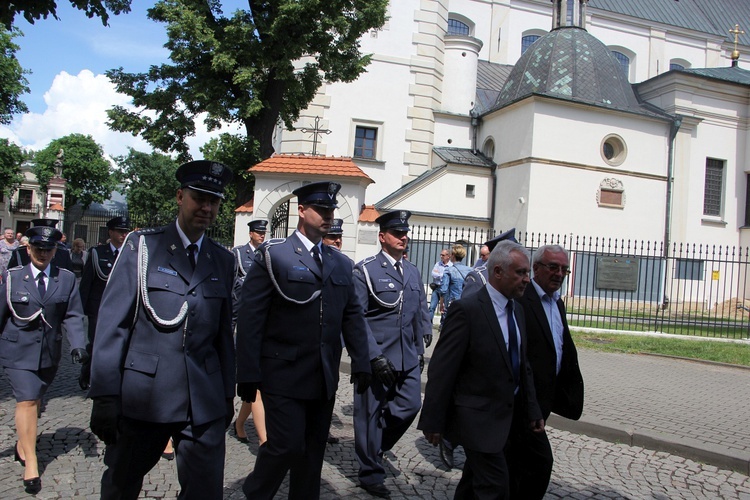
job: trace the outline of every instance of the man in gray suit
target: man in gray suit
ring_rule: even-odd
[[[290,474],[289,499],[319,499],[322,463],[335,400],[342,350],[341,335],[351,358],[353,377],[358,391],[364,391],[369,384],[370,372],[366,328],[361,305],[355,293],[351,261],[338,251],[322,244],[322,238],[331,226],[340,184],[332,182],[316,182],[296,188],[299,221],[295,233],[286,239],[270,240],[256,253],[255,261],[248,271],[242,291],[237,328],[238,395],[245,401],[252,401],[259,387],[265,407],[268,441],[260,447],[254,470],[243,483],[243,491],[249,499],[272,499],[289,470]]]
[[[526,358],[525,319],[522,308],[514,304],[521,297],[529,281],[530,264],[527,251],[520,244],[502,240],[492,251],[488,260],[488,285],[472,296],[454,302],[430,361],[424,403],[418,427],[432,445],[439,445],[444,435],[453,443],[463,445],[466,455],[463,473],[454,498],[498,499],[509,497],[509,476],[504,451],[516,412],[534,432],[544,432],[544,422],[536,399],[530,367]]]
[[[181,186],[177,193],[178,215],[176,221],[164,227],[129,233],[108,280],[118,285],[106,287],[102,300],[93,350],[90,396],[93,400],[90,429],[107,445],[104,462],[107,467],[102,478],[101,498],[137,498],[145,475],[159,460],[169,439],[174,440],[181,499],[222,499],[225,444],[225,431],[232,419],[235,382],[234,348],[231,327],[231,295],[234,265],[231,252],[203,235],[217,216],[224,189],[233,176],[225,165],[209,161],[194,161],[181,165],[175,174]]]
[[[421,406],[421,374],[424,364],[423,356],[425,348],[423,342],[430,343],[432,338],[432,325],[429,319],[423,281],[416,266],[404,258],[411,212],[395,210],[382,215],[375,221],[380,225],[379,238],[382,248],[381,252],[358,263],[354,268],[355,286],[367,320],[370,358],[374,360],[373,366],[379,373],[378,379],[388,378],[372,382],[369,390],[354,396],[355,453],[360,466],[359,477],[361,487],[373,495],[387,498],[390,492],[384,484],[385,472],[382,462],[383,453],[391,449],[403,435],[415,418]]]

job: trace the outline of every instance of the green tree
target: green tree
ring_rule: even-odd
[[[0,28],[0,123],[7,124],[11,122],[13,114],[24,113],[28,112],[27,105],[20,100],[21,95],[29,92],[28,81],[24,75],[31,73],[23,69],[15,55],[19,48],[13,41],[14,37],[22,36],[21,32],[16,29],[10,31]]]
[[[104,156],[103,150],[90,135],[76,134],[71,134],[62,138],[54,140],[44,149],[35,153],[34,158],[34,172],[39,182],[41,190],[47,194],[49,182],[55,174],[56,168],[61,168],[62,177],[67,180],[66,197],[66,203],[69,207],[76,203],[80,203],[84,209],[94,202],[102,202],[108,198],[117,185],[118,177],[112,170],[109,162]]]
[[[7,1],[0,2],[0,22],[8,29],[12,28],[16,15],[20,14],[31,24],[40,19],[51,16],[57,20],[57,0],[17,0]],[[114,14],[126,13],[130,11],[131,0],[69,0],[72,6],[83,11],[90,18],[99,17],[104,25],[108,24],[110,12]]]
[[[249,10],[237,10],[230,16],[224,16],[220,0],[160,0],[148,12],[148,17],[154,21],[166,23],[171,63],[153,67],[146,73],[127,73],[121,68],[107,72],[119,92],[132,97],[136,112],[117,106],[108,111],[110,129],[138,134],[159,150],[176,152],[180,160],[190,159],[186,139],[195,134],[195,121],[201,113],[208,130],[216,130],[226,123],[240,126],[244,132],[247,151],[243,156],[252,158],[250,165],[273,154],[272,137],[279,120],[289,128],[313,99],[322,82],[347,82],[355,80],[365,69],[371,58],[361,53],[359,39],[365,32],[383,25],[388,0],[270,0],[249,2]],[[236,205],[246,202],[252,196],[252,185],[244,177],[238,176]],[[235,169],[247,167],[233,163]]]
[[[122,172],[123,178],[126,184],[125,193],[131,217],[135,214],[139,217],[154,214],[167,214],[174,215],[176,211],[175,197],[179,184],[175,177],[178,164],[169,156],[156,152],[150,153],[140,152],[130,148],[127,155],[114,158]],[[153,225],[150,220],[143,222],[139,220],[134,223],[141,225]]]
[[[19,146],[11,142],[7,139],[0,139],[0,192],[9,198],[20,186],[24,179],[21,169],[21,165],[28,157]]]

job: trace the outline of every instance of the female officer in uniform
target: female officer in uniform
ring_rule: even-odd
[[[37,226],[28,230],[30,264],[9,269],[4,276],[0,291],[0,362],[10,383],[16,401],[15,420],[18,439],[15,449],[15,460],[24,465],[23,485],[27,493],[36,494],[41,488],[35,445],[37,436],[37,422],[41,399],[54,378],[61,358],[62,342],[62,327],[66,330],[74,362],[84,362],[88,356],[85,347],[83,323],[83,312],[74,274],[67,270],[50,265],[62,233],[53,227]]]

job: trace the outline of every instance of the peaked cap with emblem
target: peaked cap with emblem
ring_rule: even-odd
[[[249,222],[248,221],[249,232],[264,233],[267,231],[268,220],[254,220]]]
[[[333,219],[333,221],[329,230],[327,234],[330,235],[334,236],[339,235],[343,235],[343,220],[341,219]]]
[[[108,229],[115,230],[130,230],[130,222],[128,218],[123,216],[118,216],[109,220],[106,225]]]
[[[485,244],[491,252],[494,248],[499,242],[505,240],[509,240],[518,243],[517,239],[515,237],[515,227],[505,232],[486,242]]]
[[[41,249],[52,249],[57,247],[57,243],[61,241],[63,235],[60,231],[52,227],[41,225],[37,225],[27,230],[25,234],[29,239],[29,245],[31,245]]]
[[[60,220],[52,219],[34,219],[30,221],[34,227],[48,227],[55,228],[59,221]]]
[[[177,170],[175,175],[182,188],[188,188],[215,196],[224,199],[224,190],[231,181],[233,177],[231,170],[222,163],[205,160],[198,160],[186,163],[180,166]]]
[[[323,181],[307,184],[294,190],[292,193],[298,197],[298,203],[304,205],[312,205],[324,208],[338,208],[336,196],[341,188],[341,184],[334,182]]]
[[[411,216],[411,212],[406,210],[395,210],[386,213],[378,217],[375,222],[379,224],[382,231],[390,229],[400,231],[409,231],[410,229],[408,221]]]

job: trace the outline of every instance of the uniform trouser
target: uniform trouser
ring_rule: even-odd
[[[360,466],[359,477],[361,484],[370,485],[383,483],[385,476],[385,470],[382,464],[382,453],[391,449],[408,429],[418,413],[421,406],[421,385],[419,368],[416,367],[406,372],[398,372],[397,382],[391,387],[386,389],[380,382],[374,381],[369,389],[362,394],[354,394],[354,410],[355,452]]]
[[[91,364],[93,345],[98,315],[90,315],[87,316],[88,322],[88,341],[86,345],[86,350],[89,355],[89,360],[81,365],[81,378],[86,381],[90,381]]]
[[[544,497],[550,481],[553,465],[553,453],[546,432],[537,433],[530,430],[528,426],[528,418],[524,416],[517,398],[513,421],[505,450],[505,454],[510,476],[510,499],[540,500]]]
[[[180,485],[179,499],[212,500],[220,500],[223,496],[223,484],[225,449],[225,421],[223,417],[202,425],[194,426],[188,422],[164,424],[121,418],[119,423],[116,443],[107,446],[105,453],[104,462],[107,467],[102,477],[101,486],[101,500],[137,499],[145,476],[157,464],[170,437],[174,440],[178,478]]]
[[[259,449],[254,470],[246,479],[242,489],[248,499],[272,499],[289,471],[290,477],[289,499],[318,499],[320,495],[320,483],[322,466],[335,398],[327,399],[303,400],[262,392],[268,440]]]
[[[509,478],[509,473],[503,452],[495,453],[483,453],[465,448],[466,459],[461,477],[454,496],[454,500],[499,500],[509,498],[508,488]]]

